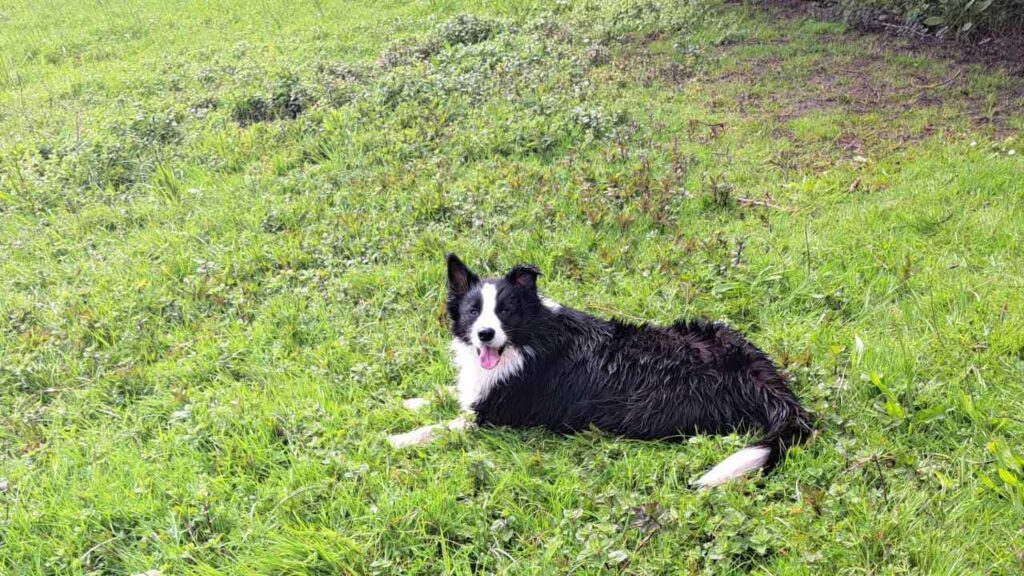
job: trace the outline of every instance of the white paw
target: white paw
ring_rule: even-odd
[[[448,430],[453,431],[463,431],[468,429],[474,426],[473,422],[463,417],[458,417],[458,418],[451,420],[447,425]]]
[[[409,432],[389,436],[388,440],[393,448],[402,448],[427,444],[436,437],[439,425],[435,424],[418,428]]]
[[[403,408],[410,411],[415,412],[429,405],[430,401],[424,398],[410,398],[403,401],[402,404]]]

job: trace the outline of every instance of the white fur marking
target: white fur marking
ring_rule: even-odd
[[[448,422],[447,426],[448,430],[453,431],[463,431],[468,429],[474,426],[473,421],[461,416]]]
[[[522,367],[524,363],[523,352],[513,346],[507,346],[501,355],[497,366],[491,370],[486,370],[479,365],[478,355],[475,348],[456,338],[451,343],[453,361],[459,371],[457,385],[459,403],[463,410],[471,411],[473,405],[476,401],[485,397],[493,386],[517,373]]]
[[[553,312],[557,311],[562,308],[560,304],[544,296],[541,296],[540,299],[543,305],[551,311]]]
[[[441,426],[437,424],[424,426],[402,434],[398,434],[389,436],[388,440],[393,448],[403,448],[411,446],[418,446],[426,444],[434,439]]]
[[[410,398],[403,401],[402,404],[403,408],[410,411],[415,412],[429,405],[430,401],[424,398]]]
[[[469,429],[475,426],[472,420],[467,417],[461,416],[450,421],[446,424],[435,424],[424,426],[402,434],[390,435],[387,439],[393,448],[398,449],[414,446],[421,446],[429,443],[437,439],[442,428],[447,428],[447,430],[454,432],[461,432]]]
[[[497,290],[495,284],[488,282],[483,284],[480,291],[482,300],[481,310],[471,329],[470,337],[474,345],[478,348],[484,344],[479,339],[478,334],[481,329],[489,328],[494,330],[495,334],[492,340],[485,344],[493,348],[499,348],[505,344],[506,336],[496,312]]]
[[[767,461],[770,454],[770,449],[765,447],[749,447],[740,450],[731,455],[707,472],[693,484],[699,487],[714,487],[735,480],[752,471],[762,468]]]

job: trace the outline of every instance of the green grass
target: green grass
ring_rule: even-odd
[[[502,573],[1014,574],[1024,570],[1024,208],[1023,81],[992,70],[940,61],[823,23],[774,20],[763,12],[701,0],[326,2],[91,1],[75,3],[13,1],[0,6],[0,574],[378,574]],[[589,312],[662,322],[697,315],[729,320],[785,366],[820,431],[773,475],[711,492],[689,490],[688,483],[747,438],[697,438],[685,444],[640,443],[592,433],[569,437],[517,430],[479,431],[410,451],[390,451],[385,436],[456,415],[442,303],[445,251],[456,251],[483,273],[499,273],[518,261],[538,264],[546,295]],[[436,400],[423,414],[403,412],[400,401],[414,395]]]

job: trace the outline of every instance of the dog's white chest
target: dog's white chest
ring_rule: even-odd
[[[521,370],[524,362],[523,354],[518,348],[511,346],[507,347],[502,354],[497,366],[489,371],[480,366],[477,352],[474,347],[454,338],[451,345],[453,362],[458,370],[457,385],[458,398],[461,408],[470,412],[474,403],[486,397],[493,387]]]

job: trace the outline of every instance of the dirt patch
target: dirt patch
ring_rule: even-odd
[[[899,22],[899,18],[879,12],[873,17],[863,17],[854,22],[846,22],[853,32],[882,37],[891,44],[890,49],[899,52],[944,59],[961,64],[979,64],[989,68],[999,68],[1011,75],[1024,76],[1024,30],[1010,31],[989,35],[971,42],[964,42],[935,37],[923,26],[909,26]],[[800,20],[810,18],[827,21],[845,21],[835,3],[803,0],[761,0],[755,4],[766,9],[771,17],[788,20]]]
[[[649,68],[642,74],[641,81],[645,86],[649,86],[656,81],[673,86],[678,87],[682,86],[693,77],[693,70],[674,62],[669,63]]]
[[[784,121],[799,117],[809,112],[840,106],[846,111],[859,114],[882,111],[902,111],[923,104],[912,89],[895,85],[885,74],[885,67],[881,59],[865,56],[846,62],[825,58],[809,67],[803,63],[789,64],[778,58],[772,57],[754,61],[745,71],[732,71],[705,79],[712,85],[738,84],[744,88],[737,97],[739,112],[752,113],[769,110],[777,120]],[[915,77],[919,82],[926,83],[935,80],[919,72]],[[755,91],[760,86],[768,89]]]
[[[807,98],[792,100],[793,94],[783,94],[783,115],[795,116],[806,110],[842,105],[845,110],[861,114],[885,108],[895,108],[902,111],[910,104],[907,99],[908,95],[897,89],[880,72],[880,61],[869,58],[859,58],[851,62],[843,63],[836,62],[820,63],[812,69],[810,74],[803,83],[800,92],[806,94]],[[793,101],[792,105],[784,105],[785,101]]]
[[[898,58],[907,54],[904,41],[895,42],[875,34],[850,33],[840,35],[824,34],[817,38],[814,58],[785,58],[772,53],[786,49],[786,38],[749,42],[723,47],[718,52],[720,62],[741,64],[702,78],[711,92],[733,96],[713,99],[712,106],[725,99],[737,112],[750,116],[766,116],[779,125],[810,113],[830,109],[856,115],[875,115],[892,121],[893,136],[902,139],[913,138],[908,130],[896,130],[909,113],[924,109],[934,109],[951,120],[962,116],[972,127],[992,129],[996,137],[1004,137],[1013,133],[1008,120],[1024,111],[1024,79],[1010,78],[988,88],[970,80],[977,75],[977,67],[929,53],[914,52],[913,56],[922,56],[947,62],[944,67],[906,65]],[[792,2],[781,2],[773,17],[806,17],[806,10],[794,8]],[[753,46],[765,47],[767,54],[752,60],[732,52]],[[926,128],[911,131],[921,137],[935,130]]]
[[[775,149],[766,162],[784,173],[822,170],[841,163],[857,167],[938,135],[956,139],[974,131],[998,141],[1018,133],[1011,120],[1024,114],[1024,77],[988,73],[993,69],[965,59],[945,57],[939,46],[919,47],[909,39],[860,32],[808,34],[810,29],[793,20],[811,18],[803,2],[773,2],[769,17],[778,21],[777,33],[766,39],[749,39],[716,48],[712,55],[717,64],[697,78],[710,110],[738,114],[769,132],[774,139],[788,143]],[[854,188],[868,190],[874,184],[858,180]],[[802,116],[821,120],[797,122]]]

